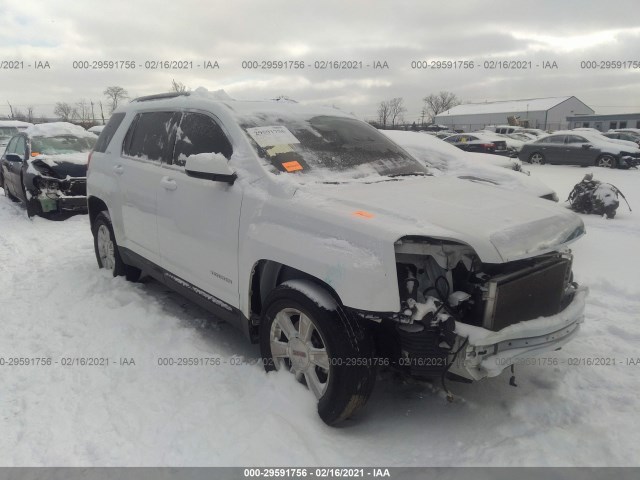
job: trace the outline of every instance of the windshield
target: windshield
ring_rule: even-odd
[[[0,127],[0,139],[6,139],[10,138],[16,134],[18,133],[18,129],[15,127]]]
[[[38,154],[53,155],[89,152],[92,149],[98,138],[84,137],[78,137],[71,135],[59,135],[61,136],[43,137],[33,137],[31,141],[32,147],[32,155]]]
[[[309,118],[289,118],[279,114],[275,116],[256,116],[242,120],[241,125],[247,134],[259,156],[266,161],[274,173],[296,174],[300,180],[345,180],[374,176],[394,176],[416,174],[428,174],[428,169],[371,126],[353,118],[322,115]]]

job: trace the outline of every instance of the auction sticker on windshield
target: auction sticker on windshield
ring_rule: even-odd
[[[254,139],[259,146],[264,148],[271,146],[293,144],[297,144],[301,142],[284,126],[266,126],[264,127],[255,127],[246,129],[247,133]]]

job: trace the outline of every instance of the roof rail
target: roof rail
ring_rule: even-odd
[[[189,96],[191,92],[169,92],[167,93],[157,94],[139,97],[136,98],[130,101],[133,102],[141,102],[145,101],[165,99],[174,98],[180,96]]]

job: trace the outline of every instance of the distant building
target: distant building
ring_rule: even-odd
[[[569,128],[567,117],[572,116],[593,114],[595,111],[574,96],[566,96],[562,97],[553,97],[465,104],[459,105],[437,115],[434,119],[433,123],[448,125],[451,129],[469,131],[482,129],[490,125],[501,125],[508,124],[508,117],[515,117],[522,123],[527,121],[530,128],[537,128],[545,130],[555,130]]]
[[[640,113],[630,113],[626,114],[587,115],[578,115],[568,116],[567,120],[569,124],[569,128],[594,128],[601,131],[607,131],[611,129],[636,128],[640,130]]]

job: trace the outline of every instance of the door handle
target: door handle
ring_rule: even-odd
[[[163,176],[160,182],[163,187],[167,190],[172,191],[177,189],[177,185],[176,181],[170,178],[165,176],[164,178]]]
[[[113,167],[113,170],[116,174],[121,175],[124,173],[124,168],[123,166],[118,164]]]

